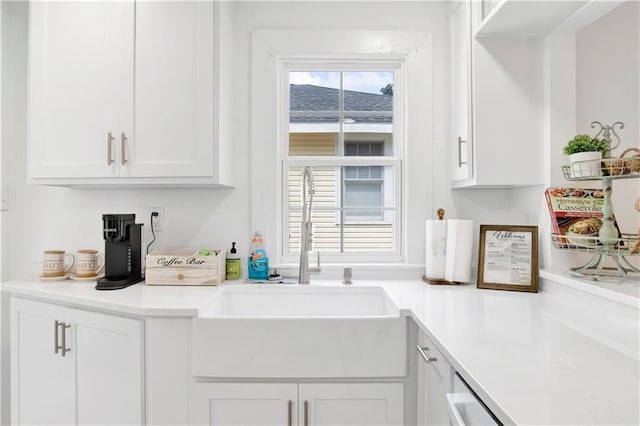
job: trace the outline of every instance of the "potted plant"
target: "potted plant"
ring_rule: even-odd
[[[600,161],[609,150],[609,145],[605,140],[591,137],[585,134],[580,134],[575,136],[572,140],[568,141],[563,150],[565,154],[569,155],[569,159],[571,164],[571,169],[574,177],[593,177],[600,176],[601,172]]]

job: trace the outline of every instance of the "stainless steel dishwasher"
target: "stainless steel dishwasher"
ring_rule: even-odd
[[[457,371],[453,376],[453,393],[446,393],[450,424],[456,426],[469,426],[502,425],[495,415],[491,412],[459,374]]]

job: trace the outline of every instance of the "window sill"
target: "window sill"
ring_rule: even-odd
[[[390,263],[377,263],[373,264],[355,263],[334,263],[320,264],[321,272],[312,274],[312,277],[317,277],[323,279],[336,279],[341,280],[345,265],[352,267],[352,274],[354,278],[371,280],[378,279],[384,280],[393,279],[420,279],[424,274],[424,264]],[[278,271],[280,275],[286,278],[297,277],[298,273],[299,265],[290,263],[284,263],[270,266]],[[315,267],[315,263],[311,261],[311,266]]]

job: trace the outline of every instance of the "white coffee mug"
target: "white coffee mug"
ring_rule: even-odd
[[[74,265],[76,260],[74,255],[70,253],[67,253],[63,250],[48,250],[44,251],[43,266],[43,271],[42,273],[44,277],[58,277],[66,275]],[[69,257],[72,262],[65,267],[65,261]]]
[[[97,250],[87,249],[78,250],[77,255],[76,276],[81,277],[90,277],[97,276],[101,272],[104,267],[104,258]]]

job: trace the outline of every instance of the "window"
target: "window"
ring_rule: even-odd
[[[383,198],[383,194],[384,180],[381,166],[346,166],[344,169],[343,185],[344,196],[345,218],[347,222],[352,221],[381,220],[383,219],[382,211],[374,209],[384,207]],[[383,142],[349,142],[345,141],[345,156],[383,156]],[[370,209],[364,210],[350,210],[359,207],[365,207]]]
[[[399,64],[358,63],[354,64],[312,64],[303,63],[284,63],[285,83],[281,86],[289,92],[281,98],[288,100],[286,132],[283,136],[283,257],[294,256],[299,251],[301,212],[301,168],[308,165],[312,167],[315,187],[312,215],[314,233],[313,250],[323,252],[324,258],[349,259],[358,260],[358,254],[394,261],[400,256],[400,181],[401,163],[400,112],[397,107],[401,84]]]

